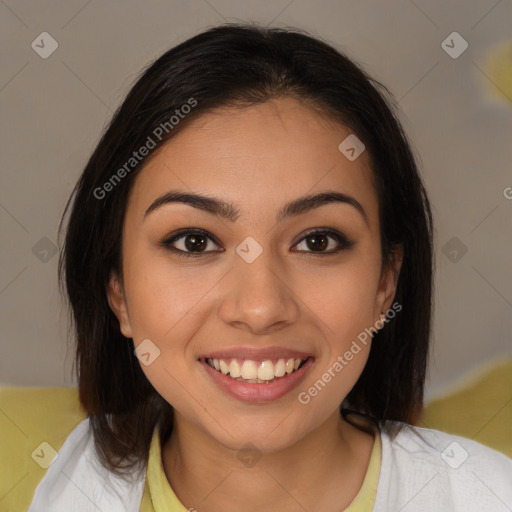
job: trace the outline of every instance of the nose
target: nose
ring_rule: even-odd
[[[248,331],[253,334],[265,334],[274,332],[296,322],[300,313],[299,305],[300,301],[292,289],[291,283],[287,282],[287,273],[278,267],[272,259],[270,251],[264,251],[253,263],[248,263],[236,254],[234,258],[234,267],[223,284],[224,292],[219,313],[222,321],[234,327]]]

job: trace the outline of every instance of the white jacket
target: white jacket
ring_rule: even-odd
[[[435,430],[406,425],[392,441],[380,422],[382,454],[381,468],[374,512],[510,512],[512,508],[512,460],[504,455],[474,441]],[[66,440],[38,486],[28,512],[138,512],[145,484],[145,474],[133,475],[132,482],[127,482],[109,472],[101,466],[94,448],[92,432],[87,418],[75,428]]]

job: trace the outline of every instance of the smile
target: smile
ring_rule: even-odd
[[[249,359],[242,360],[234,359],[219,359],[205,358],[206,363],[217,371],[232,378],[240,382],[252,383],[267,384],[294,372],[301,368],[308,358],[280,358],[276,360],[268,360],[257,361]]]
[[[240,401],[254,403],[263,403],[276,400],[287,395],[300,384],[314,365],[315,358],[306,354],[290,354],[286,357],[276,357],[274,354],[265,353],[258,356],[254,353],[251,359],[244,357],[239,353],[237,358],[227,354],[216,354],[215,357],[202,356],[198,360],[208,376],[218,389],[230,396]]]

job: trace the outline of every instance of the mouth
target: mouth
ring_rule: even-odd
[[[251,359],[240,357],[230,357],[226,354],[218,354],[200,357],[198,361],[217,387],[226,394],[240,401],[254,403],[263,403],[273,401],[285,396],[300,384],[314,365],[315,357],[310,355],[300,353],[288,354],[284,357],[278,357],[272,358],[270,354],[260,355],[253,354]]]
[[[304,358],[284,358],[259,360],[230,358],[225,359],[221,358],[204,358],[205,362],[216,371],[237,381],[254,384],[268,384],[280,379],[301,369],[311,356]]]

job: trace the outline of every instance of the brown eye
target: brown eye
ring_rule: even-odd
[[[184,241],[184,245],[186,249],[193,252],[196,251],[203,251],[207,246],[207,238],[202,235],[191,234],[185,236]]]
[[[348,249],[353,246],[355,242],[347,239],[345,235],[336,231],[318,230],[309,233],[304,237],[302,239],[295,247],[299,247],[301,245],[305,245],[306,250],[300,248],[299,252],[307,252],[316,253],[320,255],[334,254],[342,250]]]
[[[160,244],[162,246],[173,252],[177,253],[179,256],[190,257],[200,256],[206,253],[221,252],[217,250],[206,250],[210,245],[217,246],[217,245],[212,236],[205,231],[197,229],[191,229],[187,230],[183,230],[164,239]]]

